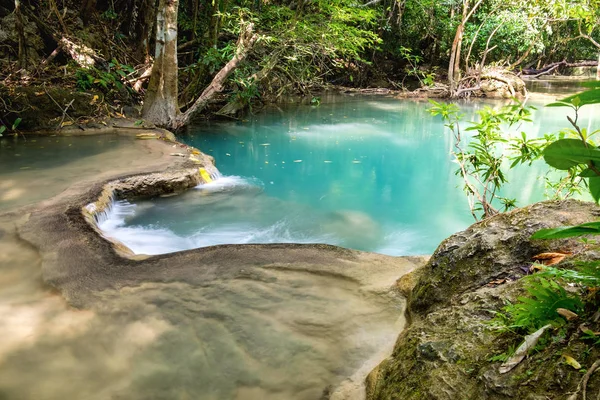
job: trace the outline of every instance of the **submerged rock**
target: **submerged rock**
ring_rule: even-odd
[[[398,338],[393,354],[372,371],[367,379],[367,399],[488,399],[509,398],[528,399],[557,389],[557,385],[574,389],[581,377],[574,369],[566,370],[553,360],[550,353],[523,363],[508,374],[502,375],[498,372],[499,362],[490,362],[491,357],[507,350],[509,345],[520,339],[512,334],[500,335],[487,324],[505,304],[522,293],[522,284],[518,279],[525,274],[532,261],[532,256],[550,249],[581,250],[584,244],[577,240],[531,241],[529,236],[539,229],[595,221],[600,215],[600,208],[593,204],[571,200],[557,202],[543,202],[484,220],[445,240],[438,248],[425,266],[398,281],[398,285],[403,293],[410,292],[408,310],[412,323]],[[552,360],[552,369],[547,363]]]

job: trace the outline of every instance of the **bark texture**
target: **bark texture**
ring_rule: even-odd
[[[160,0],[157,16],[156,39],[155,59],[142,113],[143,118],[159,126],[169,128],[174,127],[178,110],[177,100],[178,96],[177,51],[177,22],[178,0]]]
[[[21,11],[21,5],[20,0],[15,0],[14,5],[15,5],[16,27],[18,35],[18,55],[19,67],[24,69],[27,68],[27,56],[25,35],[23,19]]]

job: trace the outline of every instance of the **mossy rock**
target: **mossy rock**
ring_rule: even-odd
[[[537,230],[594,221],[600,217],[600,208],[592,203],[571,200],[543,202],[492,217],[477,223],[467,229],[444,240],[432,255],[415,287],[409,302],[409,306],[412,312],[423,314],[447,305],[457,296],[484,286],[493,281],[500,279],[517,279],[524,275],[532,260],[532,256],[551,249],[572,248],[580,245],[578,240],[544,241],[539,240],[533,241],[529,238]]]
[[[600,208],[594,204],[570,200],[539,203],[482,221],[447,239],[441,244],[427,264],[407,278],[399,281],[399,287],[406,291],[417,281],[409,298],[410,326],[400,334],[392,354],[370,373],[366,381],[368,400],[390,400],[523,399],[534,400],[546,398],[565,399],[575,390],[583,374],[561,361],[562,354],[566,352],[576,357],[584,368],[589,368],[600,355],[597,349],[583,349],[577,320],[568,324],[562,330],[547,331],[546,348],[532,354],[507,374],[500,374],[498,369],[501,363],[491,358],[521,344],[522,337],[514,333],[494,330],[489,322],[509,301],[513,302],[524,293],[521,277],[532,262],[531,257],[541,252],[553,250],[569,250],[579,252],[578,258],[599,259],[600,255],[587,250],[579,240],[531,241],[530,236],[539,229],[595,221],[600,215]],[[600,380],[596,379],[588,384],[597,393]]]

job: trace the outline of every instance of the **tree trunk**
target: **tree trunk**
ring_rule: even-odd
[[[177,102],[178,94],[177,31],[177,22],[178,0],[160,0],[157,16],[155,55],[150,81],[146,94],[142,113],[143,118],[159,126],[170,128],[175,125],[178,108]]]
[[[462,42],[464,30],[464,26],[461,22],[458,27],[452,44],[450,62],[449,61],[448,78],[451,92],[456,89],[459,78],[459,65]]]
[[[463,0],[462,5],[462,17],[456,31],[451,50],[448,72],[448,78],[451,95],[456,90],[460,76],[460,57],[465,26],[465,25],[469,19],[481,4],[483,0],[478,0],[473,7],[469,10],[469,6],[470,0]]]
[[[139,21],[140,26],[138,29],[138,42],[137,55],[139,59],[143,59],[146,64],[150,65],[152,62],[150,54],[151,54],[151,39],[154,33],[156,17],[156,0],[144,0],[141,5],[140,12],[143,13]]]
[[[18,36],[18,58],[19,68],[23,69],[27,68],[27,58],[26,42],[24,30],[23,17],[22,17],[20,0],[15,0],[15,8],[16,28]]]
[[[83,0],[83,2],[80,14],[82,20],[86,25],[89,21],[89,19],[94,11],[96,6],[97,0]]]

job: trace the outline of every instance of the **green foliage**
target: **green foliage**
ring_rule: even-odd
[[[496,354],[488,358],[489,363],[490,362],[504,362],[511,358],[512,357],[516,350],[516,346],[512,345],[504,352],[499,354]]]
[[[589,223],[586,223],[575,226],[566,226],[557,228],[549,229],[543,229],[538,231],[532,235],[531,239],[560,239],[565,238],[578,237],[584,235],[600,235],[600,222],[593,222]]]
[[[430,72],[428,73],[420,69],[418,65],[422,62],[422,57],[414,54],[412,50],[400,45],[399,52],[401,56],[409,64],[405,69],[407,76],[412,76],[417,78],[423,87],[431,86],[434,84],[435,74]]]
[[[10,130],[16,134],[18,127],[22,121],[22,118],[19,117],[15,119],[15,120],[10,128]],[[0,125],[0,137],[3,137],[3,134],[8,130],[7,126],[3,125]]]
[[[537,275],[539,276],[564,282],[577,283],[577,284],[592,287],[597,287],[600,283],[600,265],[596,262],[576,262],[573,268],[574,269],[566,268],[544,267],[542,271]]]
[[[118,16],[118,15],[113,8],[109,8],[101,14],[101,17],[106,20],[108,21],[112,21],[117,20]]]
[[[268,57],[263,57],[259,62],[259,69],[265,68],[270,70],[270,80],[279,86],[288,81],[294,87],[304,92],[307,88],[321,86],[324,79],[338,76],[353,83],[359,83],[363,66],[371,62],[370,58],[381,42],[377,29],[381,15],[379,9],[367,7],[357,7],[355,0],[337,0],[331,1],[315,0],[304,5],[302,10],[292,11],[288,6],[273,4],[264,5],[259,16],[258,24],[270,39],[262,44]],[[272,68],[273,63],[277,64],[277,68]]]
[[[523,331],[532,332],[547,324],[561,325],[565,322],[556,311],[560,307],[577,313],[583,309],[583,304],[577,296],[569,293],[560,285],[554,280],[549,280],[539,276],[535,276],[526,278],[525,286],[528,296],[523,296],[518,298],[516,303],[507,305],[504,309],[505,314],[501,317],[508,328]]]
[[[574,118],[566,117],[573,128],[563,131],[563,136],[546,147],[543,152],[544,159],[548,165],[559,170],[568,171],[568,177],[573,183],[576,176],[580,178],[578,182],[583,178],[587,179],[587,185],[589,192],[597,203],[600,201],[600,159],[600,150],[591,139],[600,129],[590,132],[585,128],[579,126],[579,110],[587,105],[600,103],[600,89],[596,89],[597,84],[587,85],[590,89],[548,105],[550,107],[570,107],[574,112]],[[564,137],[566,134],[573,137]]]
[[[519,103],[503,107],[497,110],[487,106],[478,112],[479,121],[470,123],[469,127],[464,132],[475,132],[466,148],[462,143],[464,139],[460,124],[463,117],[456,105],[440,103],[430,100],[432,106],[428,111],[433,115],[440,115],[453,135],[454,139],[454,155],[459,167],[456,173],[461,176],[464,182],[464,188],[473,217],[478,219],[476,212],[482,212],[482,218],[492,216],[498,212],[498,204],[504,211],[516,206],[516,200],[499,196],[501,187],[507,182],[502,162],[506,159],[505,148],[509,149],[508,159],[512,161],[510,169],[519,164],[526,163],[530,164],[540,156],[546,139],[528,139],[525,133],[521,132],[520,138],[505,139],[502,129],[504,124],[512,126],[523,121],[530,121],[531,108]]]
[[[216,72],[232,58],[235,50],[234,44],[230,42],[220,49],[212,48],[209,49],[202,58],[201,63],[207,67],[210,74],[214,74]]]
[[[234,104],[240,108],[248,108],[251,110],[252,101],[260,97],[260,93],[256,84],[253,78],[247,78],[248,74],[244,71],[236,70],[233,75],[232,81],[234,84],[235,88],[230,97],[229,102]]]
[[[129,75],[135,72],[134,68],[128,65],[122,64],[113,59],[108,65],[108,70],[101,70],[95,67],[89,68],[81,68],[77,69],[75,75],[77,88],[82,91],[86,91],[95,87],[103,90],[106,92],[113,90],[119,90],[124,87],[123,81],[125,83]]]

